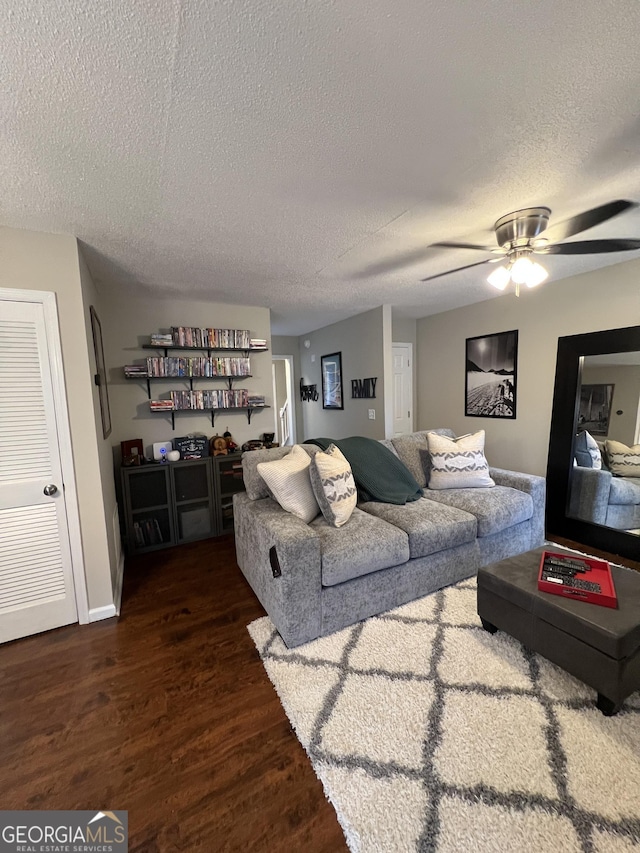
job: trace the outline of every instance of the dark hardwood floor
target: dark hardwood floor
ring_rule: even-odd
[[[347,849],[334,812],[290,726],[245,627],[264,613],[236,566],[232,536],[140,556],[127,562],[121,618],[83,626],[72,626],[0,646],[0,807],[23,809],[125,809],[129,811],[130,850],[147,853],[179,851],[248,851],[334,853]]]
[[[0,647],[0,807],[4,809],[128,809],[131,852],[180,851],[304,851],[334,853],[347,850],[342,831],[305,754],[291,728],[245,626],[264,613],[236,565],[232,536],[166,550],[127,561],[121,617],[87,626],[70,626]]]

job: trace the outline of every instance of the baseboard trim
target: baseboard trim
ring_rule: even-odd
[[[89,610],[89,623],[111,618],[117,616],[117,612],[115,604],[111,604],[103,607],[93,608]]]

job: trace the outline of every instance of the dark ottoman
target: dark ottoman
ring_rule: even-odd
[[[597,707],[608,716],[616,713],[627,696],[640,688],[640,573],[611,565],[611,569],[618,600],[618,610],[542,592],[537,589],[538,570],[544,547],[481,568],[478,572],[477,610],[485,629],[493,633],[499,628],[598,691]],[[562,553],[573,554],[551,545],[546,550]]]

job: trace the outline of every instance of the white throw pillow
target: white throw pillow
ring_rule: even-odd
[[[319,513],[319,507],[314,495],[310,480],[309,467],[311,461],[310,457],[302,447],[295,444],[290,453],[281,459],[257,463],[257,471],[262,477],[277,501],[284,510],[300,518],[307,523],[314,519]]]
[[[336,527],[341,527],[350,519],[357,502],[357,491],[350,465],[342,453],[336,445],[332,444],[325,451],[316,453],[311,461],[310,470],[311,485],[323,516],[328,523]]]
[[[489,467],[484,454],[485,431],[481,430],[471,435],[465,435],[455,439],[432,432],[426,433],[431,463],[431,469],[428,488],[437,490],[457,488],[494,487],[495,483],[489,475]]]
[[[630,447],[621,442],[613,440],[607,439],[605,443],[607,461],[611,473],[618,476],[635,477],[640,477],[640,444],[634,445]]]
[[[602,460],[600,448],[598,444],[591,434],[587,431],[585,431],[586,443],[587,450],[591,457],[592,461],[592,469],[602,469]]]

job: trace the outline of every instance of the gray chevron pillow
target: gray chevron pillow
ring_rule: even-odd
[[[454,439],[431,432],[427,433],[428,448],[431,459],[431,467],[428,488],[436,490],[459,488],[492,487],[496,484],[489,475],[489,467],[484,454],[485,431],[481,430],[471,435],[466,435]]]
[[[326,521],[336,527],[341,527],[350,519],[357,502],[357,491],[350,465],[337,446],[331,444],[325,452],[319,451],[312,458],[309,470],[312,488],[321,511]]]

